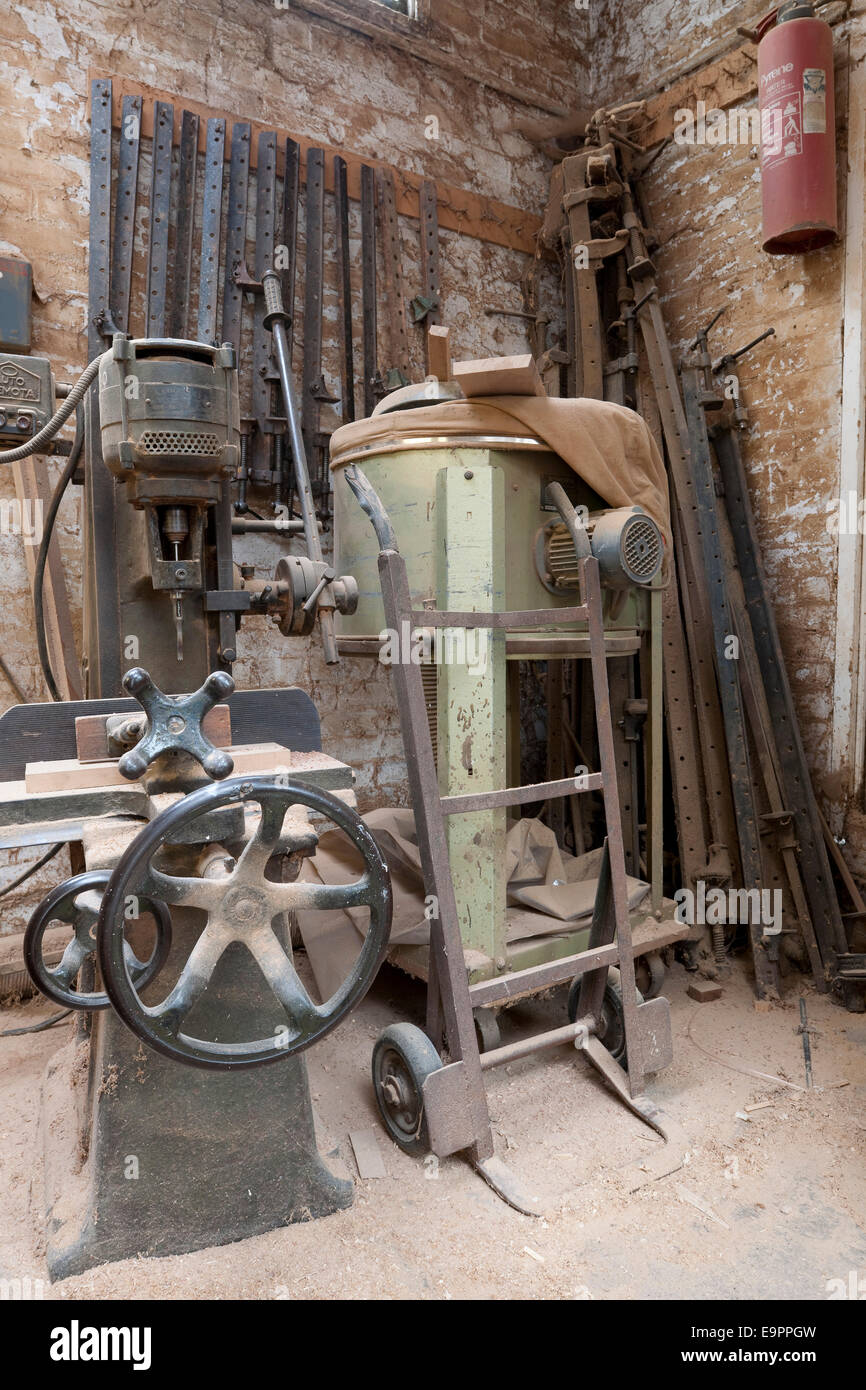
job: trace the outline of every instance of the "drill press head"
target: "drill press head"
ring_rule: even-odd
[[[219,500],[223,486],[236,476],[240,450],[238,376],[234,348],[170,339],[133,339],[117,334],[99,365],[99,402],[103,459],[114,476],[125,483],[128,501],[146,514],[151,577],[155,589],[168,591],[172,596],[178,659],[182,659],[183,600],[186,593],[204,591],[203,539],[206,510]]]

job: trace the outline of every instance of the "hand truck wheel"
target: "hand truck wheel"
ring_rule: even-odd
[[[600,1021],[595,1035],[619,1064],[625,1068],[627,1064],[627,1055],[622,995],[619,971],[612,967],[609,973],[604,993]],[[569,991],[567,1006],[570,1023],[576,1021],[582,976],[573,981]],[[635,992],[638,1004],[645,1002],[641,993],[637,988]]]
[[[356,813],[328,792],[281,778],[258,776],[211,784],[187,796],[160,814],[142,830],[116,866],[103,898],[97,934],[99,958],[109,999],[123,1021],[144,1043],[176,1061],[214,1070],[247,1068],[284,1059],[310,1047],[335,1028],[366,994],[388,949],[392,908],[390,874],[373,836]],[[160,1003],[149,1007],[142,1002],[122,949],[123,906],[130,894],[153,894],[169,904],[200,909],[207,919],[172,989]],[[265,1037],[241,1042],[222,1042],[193,1036],[183,1031],[184,1020],[204,993],[226,949],[237,942],[248,949],[285,1014],[286,1024]],[[324,1004],[313,1003],[273,927],[273,920],[296,910],[347,908],[369,906],[370,922],[360,953],[347,979]],[[285,817],[291,806],[307,807],[336,824],[360,852],[366,869],[358,881],[338,885],[304,882],[274,882],[264,877],[268,861],[282,849]],[[153,862],[167,840],[190,842],[189,828],[199,819],[221,808],[238,805],[259,807],[258,819],[226,871],[217,877],[173,873]],[[309,843],[312,833],[306,822],[298,833]]]
[[[473,1018],[478,1046],[480,1052],[491,1052],[501,1046],[501,1032],[497,1016],[493,1009],[486,1007],[479,1007],[473,1010]]]
[[[25,932],[23,947],[25,963],[31,978],[41,992],[56,1003],[77,1010],[104,1010],[110,1006],[108,995],[103,992],[80,993],[72,985],[86,959],[96,950],[96,927],[102,895],[111,877],[109,870],[96,870],[74,876],[54,888],[32,913]],[[152,953],[146,962],[140,962],[122,933],[132,924],[125,914],[121,934],[121,948],[128,969],[138,989],[143,989],[157,974],[167,958],[171,944],[171,921],[169,912],[162,902],[142,897],[138,901],[135,921],[144,911],[152,916],[156,926],[156,938]],[[58,964],[52,968],[45,961],[43,946],[45,932],[56,921],[73,926],[74,934]]]
[[[655,999],[661,991],[666,973],[665,965],[660,952],[652,952],[635,959],[636,981],[644,1000]]]
[[[372,1073],[375,1096],[385,1126],[392,1139],[406,1152],[412,1154],[427,1154],[430,1150],[429,1135],[423,1103],[423,1085],[427,1077],[441,1068],[443,1063],[433,1043],[421,1029],[409,1023],[397,1023],[386,1028],[375,1043],[372,1059]]]

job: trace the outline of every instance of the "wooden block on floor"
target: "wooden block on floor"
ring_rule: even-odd
[[[723,987],[715,981],[705,980],[692,981],[688,987],[687,992],[690,997],[700,1003],[710,1002],[719,999],[723,993]]]
[[[111,758],[107,728],[107,720],[118,717],[109,715],[89,715],[75,718],[76,748],[79,762],[105,761]],[[228,704],[219,704],[207,712],[202,725],[204,734],[216,747],[229,747],[232,740],[230,710]],[[136,717],[135,711],[125,717],[132,719]]]
[[[349,1137],[353,1150],[360,1179],[376,1179],[386,1177],[387,1173],[379,1147],[376,1134],[370,1130],[350,1132]]]
[[[526,355],[466,361],[453,364],[453,378],[462,388],[467,398],[496,395],[546,396],[544,385],[531,353]]]
[[[132,785],[119,771],[118,761],[82,762],[76,759],[27,764],[25,771],[25,788],[28,793],[59,792],[104,787]],[[274,772],[279,769],[290,771],[292,766],[292,753],[274,742],[254,745],[238,745],[230,749],[234,762],[234,775],[241,775],[259,772]]]

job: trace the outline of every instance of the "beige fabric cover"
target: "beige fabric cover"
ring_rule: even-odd
[[[600,847],[576,858],[560,850],[552,830],[536,819],[525,818],[515,822],[506,835],[505,853],[509,906],[506,911],[506,937],[509,942],[540,936],[560,936],[590,924],[603,851]],[[380,808],[362,817],[373,834],[391,871],[394,907],[390,940],[393,946],[427,944],[430,924],[426,917],[422,868],[413,811],[400,808]],[[322,1000],[329,997],[345,979],[358,955],[368,922],[368,908],[297,912],[298,924]],[[360,854],[341,831],[334,829],[321,834],[315,855],[303,863],[300,879],[315,883],[343,884],[355,881],[364,869]],[[649,885],[636,878],[626,877],[629,907],[635,909],[649,891]]]
[[[330,457],[334,469],[410,439],[462,437],[469,435],[531,436],[545,443],[612,507],[641,505],[662,529],[669,552],[671,543],[667,478],[663,461],[645,421],[635,412],[612,403],[582,398],[499,396],[452,401],[368,418],[340,427],[331,438]]]

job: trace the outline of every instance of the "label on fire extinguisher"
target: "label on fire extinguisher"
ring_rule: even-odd
[[[764,105],[762,112],[762,163],[765,168],[783,159],[799,156],[802,152],[803,123],[802,96],[800,92],[780,96],[776,101]]]
[[[803,73],[803,134],[826,133],[826,75],[823,69],[807,69]]]

